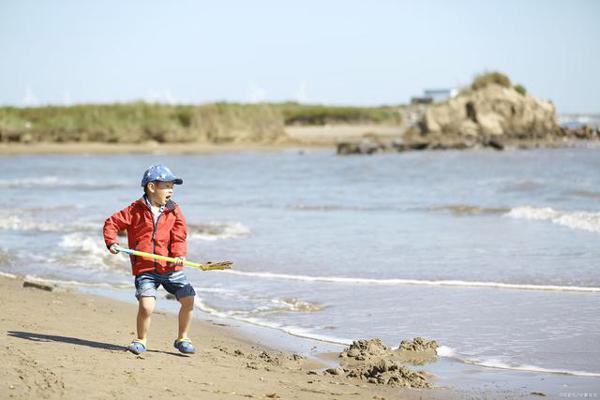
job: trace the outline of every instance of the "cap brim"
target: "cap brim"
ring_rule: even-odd
[[[183,179],[174,177],[168,177],[163,179],[158,179],[155,181],[166,182],[172,182],[175,184],[179,185],[183,184]]]

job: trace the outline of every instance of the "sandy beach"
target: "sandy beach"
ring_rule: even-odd
[[[37,288],[23,287],[22,279],[2,277],[0,281],[0,303],[3,307],[0,322],[0,356],[3,361],[0,371],[0,398],[91,399],[151,398],[164,396],[182,398],[228,399],[241,398],[328,399],[379,399],[456,398],[446,389],[405,389],[382,386],[308,371],[318,371],[325,366],[296,354],[282,352],[253,343],[252,339],[240,337],[229,328],[215,323],[194,320],[191,336],[199,351],[193,356],[180,355],[172,346],[177,316],[159,311],[153,315],[148,352],[137,357],[123,348],[133,336],[136,306],[105,298],[86,295],[59,288],[51,292]]]

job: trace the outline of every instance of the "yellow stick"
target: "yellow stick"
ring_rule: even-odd
[[[219,262],[215,263],[209,262],[205,264],[194,263],[190,261],[184,260],[182,265],[189,267],[199,269],[204,271],[213,270],[219,270],[230,269],[233,263],[229,261]],[[164,256],[159,255],[125,248],[118,246],[117,249],[120,252],[145,258],[150,259],[166,261],[172,263],[176,263],[181,260],[176,258]]]

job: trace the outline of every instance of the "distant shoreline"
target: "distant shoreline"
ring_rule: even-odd
[[[403,133],[401,127],[390,125],[364,124],[333,124],[320,126],[300,126],[286,127],[286,135],[278,140],[267,142],[252,142],[212,143],[204,141],[172,143],[161,143],[154,141],[149,141],[138,143],[113,143],[84,141],[80,142],[36,142],[28,143],[10,142],[0,143],[0,156],[47,154],[68,154],[72,155],[81,154],[203,154],[230,153],[254,151],[266,152],[293,149],[311,148],[334,149],[338,142],[350,140],[357,141],[370,134],[383,138],[399,137]]]
[[[288,143],[282,144],[219,144],[197,143],[167,143],[163,144],[151,143],[144,143],[136,144],[132,143],[124,144],[101,143],[95,142],[85,142],[81,143],[46,143],[24,144],[18,143],[0,144],[0,156],[41,155],[84,155],[88,154],[99,155],[124,154],[203,154],[230,153],[252,151],[267,152],[304,147],[332,147],[324,145],[320,146],[307,144]]]

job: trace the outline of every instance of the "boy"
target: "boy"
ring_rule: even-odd
[[[149,167],[144,174],[140,185],[144,188],[144,196],[106,220],[104,226],[104,240],[111,253],[117,254],[118,239],[117,233],[126,229],[129,248],[141,251],[178,258],[177,264],[131,256],[132,272],[135,277],[136,296],[139,304],[137,318],[137,338],[128,346],[128,350],[137,355],[146,351],[147,332],[150,325],[150,318],[155,306],[156,298],[156,290],[161,283],[167,291],[175,295],[181,306],[178,319],[179,327],[178,336],[174,343],[174,347],[184,354],[193,354],[195,350],[188,336],[188,331],[192,317],[195,291],[183,272],[183,261],[187,253],[186,239],[187,235],[185,219],[179,206],[172,199],[174,185],[182,184],[183,180],[177,177],[165,165],[160,164]]]

